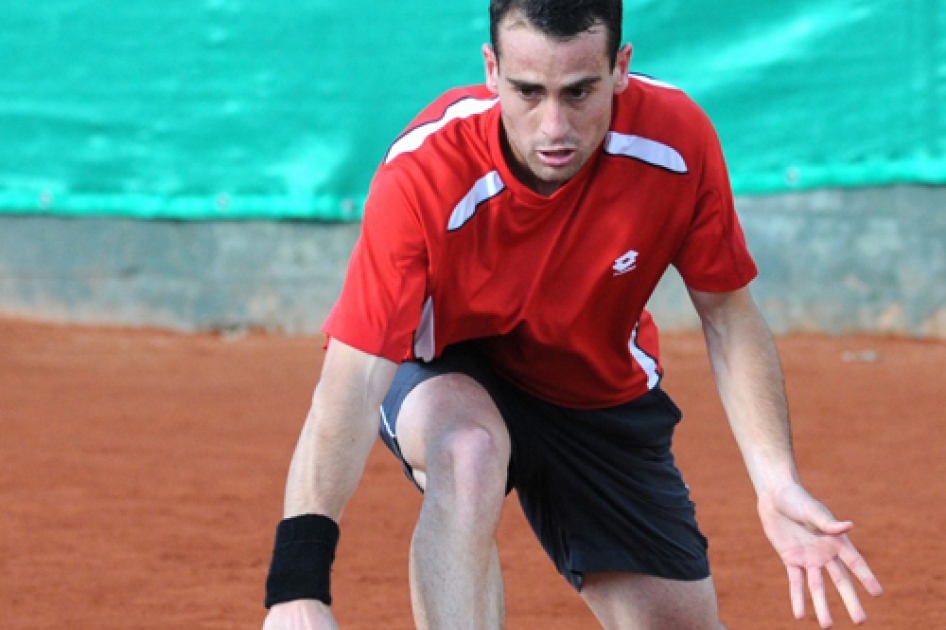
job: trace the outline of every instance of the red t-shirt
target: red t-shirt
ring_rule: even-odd
[[[607,407],[632,400],[658,384],[661,374],[656,327],[644,306],[669,265],[675,265],[689,288],[720,293],[743,288],[757,275],[735,212],[724,159],[714,129],[704,113],[680,90],[633,74],[628,89],[615,98],[613,121],[604,143],[577,175],[547,198],[520,183],[508,169],[500,144],[500,104],[484,86],[451,90],[425,109],[391,147],[371,184],[361,234],[353,253],[343,290],[322,331],[360,350],[398,362],[410,359],[432,360],[448,345],[474,339],[498,373],[527,392],[555,404],[580,408]]]

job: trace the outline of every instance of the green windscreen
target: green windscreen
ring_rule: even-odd
[[[257,0],[33,0],[7,0],[0,22],[0,212],[194,219],[255,218],[357,220],[370,179],[389,144],[420,108],[450,86],[482,81],[480,46],[488,37],[488,0],[372,0],[344,3],[310,0],[286,3]],[[625,38],[636,46],[632,68],[683,88],[710,113],[722,137],[735,190],[740,194],[773,193],[820,187],[946,182],[946,0],[781,0],[777,2],[638,0],[625,3]]]

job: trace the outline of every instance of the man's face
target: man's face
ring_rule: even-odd
[[[605,27],[599,24],[571,39],[563,40],[548,37],[527,24],[518,14],[513,13],[500,24],[497,46],[501,54],[501,62],[489,45],[483,47],[488,87],[500,97],[506,154],[510,167],[521,181],[540,194],[550,195],[580,170],[601,143],[610,126],[613,95],[626,89],[631,50],[626,44],[620,51],[613,71],[607,53],[607,36]]]

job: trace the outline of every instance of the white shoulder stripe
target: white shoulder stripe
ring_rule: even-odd
[[[447,107],[442,117],[438,120],[426,123],[412,129],[392,144],[383,162],[387,164],[400,155],[419,149],[428,138],[445,127],[451,122],[455,120],[467,118],[487,111],[497,103],[499,99],[484,99],[465,98]]]
[[[615,132],[608,132],[603,150],[610,155],[623,156],[638,159],[650,164],[678,173],[684,174],[688,172],[687,166],[682,156],[673,148],[665,144],[639,136],[622,134]]]
[[[631,79],[652,85],[674,90],[681,91],[681,88],[671,84],[653,78],[645,75],[631,73],[627,76]]]
[[[493,171],[478,180],[472,189],[457,205],[452,213],[448,223],[447,231],[453,231],[460,228],[473,217],[479,205],[483,202],[499,194],[505,189],[505,185],[497,171]]]

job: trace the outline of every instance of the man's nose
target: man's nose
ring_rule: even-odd
[[[541,125],[540,130],[544,136],[553,141],[560,141],[564,139],[567,134],[568,125],[565,111],[561,104],[555,99],[549,98],[545,102],[542,114]]]

